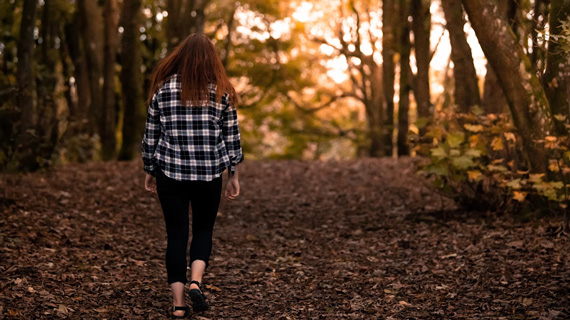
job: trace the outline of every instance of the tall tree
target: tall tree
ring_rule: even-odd
[[[409,11],[409,7],[407,4],[407,0],[399,0],[399,25],[401,29],[400,33],[398,50],[400,55],[400,82],[398,110],[398,126],[397,143],[398,155],[405,155],[409,154],[408,138],[409,122],[408,116],[409,110],[409,95],[411,88],[410,51],[411,53],[410,32],[410,28],[408,23]]]
[[[366,54],[362,51],[363,37],[362,23],[361,19],[364,14],[358,11],[354,0],[349,0],[347,3],[350,10],[349,14],[351,23],[346,23],[343,29],[342,23],[338,25],[337,38],[340,46],[329,42],[325,39],[315,39],[335,49],[347,59],[348,66],[352,92],[342,96],[351,96],[357,99],[363,104],[365,112],[367,125],[367,137],[369,141],[368,151],[368,155],[374,157],[386,156],[386,152],[385,143],[389,134],[385,128],[386,118],[384,106],[385,102],[382,77],[382,66],[375,61],[372,54]],[[374,44],[376,40],[370,35],[369,41]],[[344,6],[341,6],[341,16],[346,16],[343,10]]]
[[[465,21],[463,17],[463,10],[461,0],[442,0],[442,6],[445,16],[446,22],[446,27],[449,33],[451,46],[451,58],[454,65],[453,69],[455,82],[455,89],[454,93],[455,103],[458,107],[460,112],[466,113],[471,106],[477,105],[481,104],[477,75],[475,69],[471,49],[467,41],[464,31],[464,27]]]
[[[142,3],[141,0],[124,0],[121,14],[120,23],[123,28],[123,33],[121,43],[121,79],[124,110],[124,117],[122,133],[123,140],[121,150],[119,155],[119,159],[124,160],[129,160],[134,158],[138,154],[144,128],[145,111],[143,97],[143,75],[140,70],[142,63],[142,55],[140,45],[140,24],[142,19],[141,10]]]
[[[66,2],[59,0],[45,0],[41,9],[41,22],[39,25],[39,37],[38,41],[39,45],[38,66],[36,81],[37,101],[36,111],[38,116],[37,133],[42,142],[36,149],[36,154],[39,158],[46,159],[50,159],[52,154],[56,147],[59,139],[58,132],[59,121],[58,114],[58,108],[59,84],[61,77],[58,71],[60,65],[61,59],[58,48],[61,42],[61,32],[60,23],[64,21],[64,13]]]
[[[101,135],[102,155],[104,160],[114,159],[116,144],[116,104],[115,81],[115,76],[116,54],[118,46],[118,38],[117,33],[119,13],[116,0],[105,0],[103,11],[105,17],[104,22],[104,52],[103,77],[104,81],[102,90],[103,94],[102,112],[102,116],[99,123],[99,131]]]
[[[382,3],[382,50],[383,64],[382,68],[383,74],[383,79],[386,115],[385,124],[384,123],[387,132],[385,144],[385,155],[391,155],[393,147],[392,142],[392,135],[394,128],[394,93],[395,71],[395,62],[396,30],[396,23],[398,19],[397,8],[395,0],[384,0]]]
[[[85,51],[85,55],[87,64],[87,70],[91,93],[89,111],[89,123],[88,127],[90,135],[96,134],[100,135],[99,126],[102,116],[103,103],[102,84],[100,80],[103,76],[103,30],[102,11],[96,1],[88,0],[78,0],[77,3],[80,20],[80,30],[82,38],[82,46]]]
[[[74,11],[70,20],[65,22],[63,27],[62,46],[62,59],[65,83],[74,94],[70,93],[68,99],[69,113],[68,124],[61,140],[61,142],[66,149],[74,149],[65,156],[70,160],[82,162],[88,161],[94,158],[95,146],[89,134],[90,131],[89,124],[93,122],[89,120],[89,107],[91,103],[90,81],[88,72],[86,55],[82,43],[80,29],[81,20],[79,10]]]
[[[34,31],[36,20],[37,0],[23,0],[22,17],[20,27],[20,32],[17,45],[17,56],[18,60],[16,78],[18,87],[17,96],[17,104],[20,110],[20,122],[14,155],[22,167],[28,169],[34,169],[36,165],[34,153],[34,139],[37,122],[36,107],[34,92],[35,87],[34,64],[33,60],[34,42]]]
[[[546,172],[547,160],[544,148],[540,141],[550,132],[551,126],[549,105],[544,90],[536,76],[535,71],[513,31],[507,21],[498,15],[494,2],[490,0],[463,0],[464,6],[484,53],[495,72],[505,93],[513,119],[521,138],[532,172]]]
[[[429,65],[431,60],[430,43],[431,18],[430,9],[431,0],[411,0],[410,7],[410,13],[413,19],[412,26],[412,30],[414,37],[413,45],[417,68],[417,74],[415,75],[414,96],[416,100],[418,116],[419,118],[430,119],[431,114],[430,110],[431,106],[430,95]]]
[[[566,117],[565,121],[558,120],[554,121],[556,132],[561,135],[568,135],[568,129],[564,126],[570,119],[570,102],[569,98],[570,94],[570,52],[564,51],[560,44],[559,38],[551,37],[549,41],[547,57],[547,65],[543,80],[546,89],[546,93],[554,116],[559,115]],[[570,17],[570,0],[553,0],[550,15],[550,26],[551,34],[558,36],[562,34],[562,22],[567,21]]]

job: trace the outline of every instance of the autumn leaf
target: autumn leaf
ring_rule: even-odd
[[[503,139],[500,137],[494,137],[491,143],[492,149],[496,151],[501,150],[503,150],[504,146],[503,143]]]
[[[515,191],[513,193],[513,199],[519,201],[519,202],[523,202],[525,199],[527,195],[527,192]]]
[[[469,181],[475,181],[479,180],[482,174],[481,171],[477,170],[473,170],[471,171],[467,171]]]
[[[483,130],[483,126],[481,125],[479,125],[465,124],[464,127],[467,130],[473,132],[481,132]]]

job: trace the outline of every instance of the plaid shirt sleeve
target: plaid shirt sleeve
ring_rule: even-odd
[[[160,114],[158,104],[158,93],[155,93],[148,107],[146,122],[145,127],[145,131],[143,136],[141,149],[142,153],[143,165],[144,171],[154,176],[157,166],[153,159],[154,154],[159,140],[161,130],[160,125]]]
[[[227,149],[230,160],[229,174],[232,176],[234,175],[237,164],[241,163],[244,159],[242,151],[240,139],[240,135],[238,123],[237,112],[235,106],[228,103],[228,105],[224,110],[222,116],[223,123],[222,132],[223,139]]]

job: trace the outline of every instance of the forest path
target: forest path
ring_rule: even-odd
[[[506,217],[459,212],[447,201],[432,193],[414,176],[411,159],[362,159],[342,162],[270,161],[247,161],[240,165],[241,196],[232,203],[222,202],[214,231],[214,241],[210,267],[204,279],[205,291],[212,309],[193,319],[409,319],[530,318],[561,319],[570,317],[570,263],[568,238],[551,236],[547,231],[551,221],[520,223]],[[165,319],[171,304],[164,261],[166,235],[158,198],[143,189],[144,174],[139,161],[65,165],[48,172],[0,176],[0,312],[7,319]]]

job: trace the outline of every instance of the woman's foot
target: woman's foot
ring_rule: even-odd
[[[171,313],[173,318],[184,317],[189,314],[189,309],[185,302],[184,296],[185,286],[183,282],[178,281],[170,284],[172,290],[173,300],[173,308]],[[183,308],[186,307],[186,309]]]
[[[206,296],[203,294],[200,283],[198,281],[194,280],[192,281],[191,281],[189,293],[190,297],[192,301],[193,310],[194,312],[198,312],[205,311],[209,309],[209,305],[206,300]]]
[[[181,319],[186,318],[189,314],[189,307],[185,305],[186,306],[175,306],[173,307],[172,318],[175,319]]]

